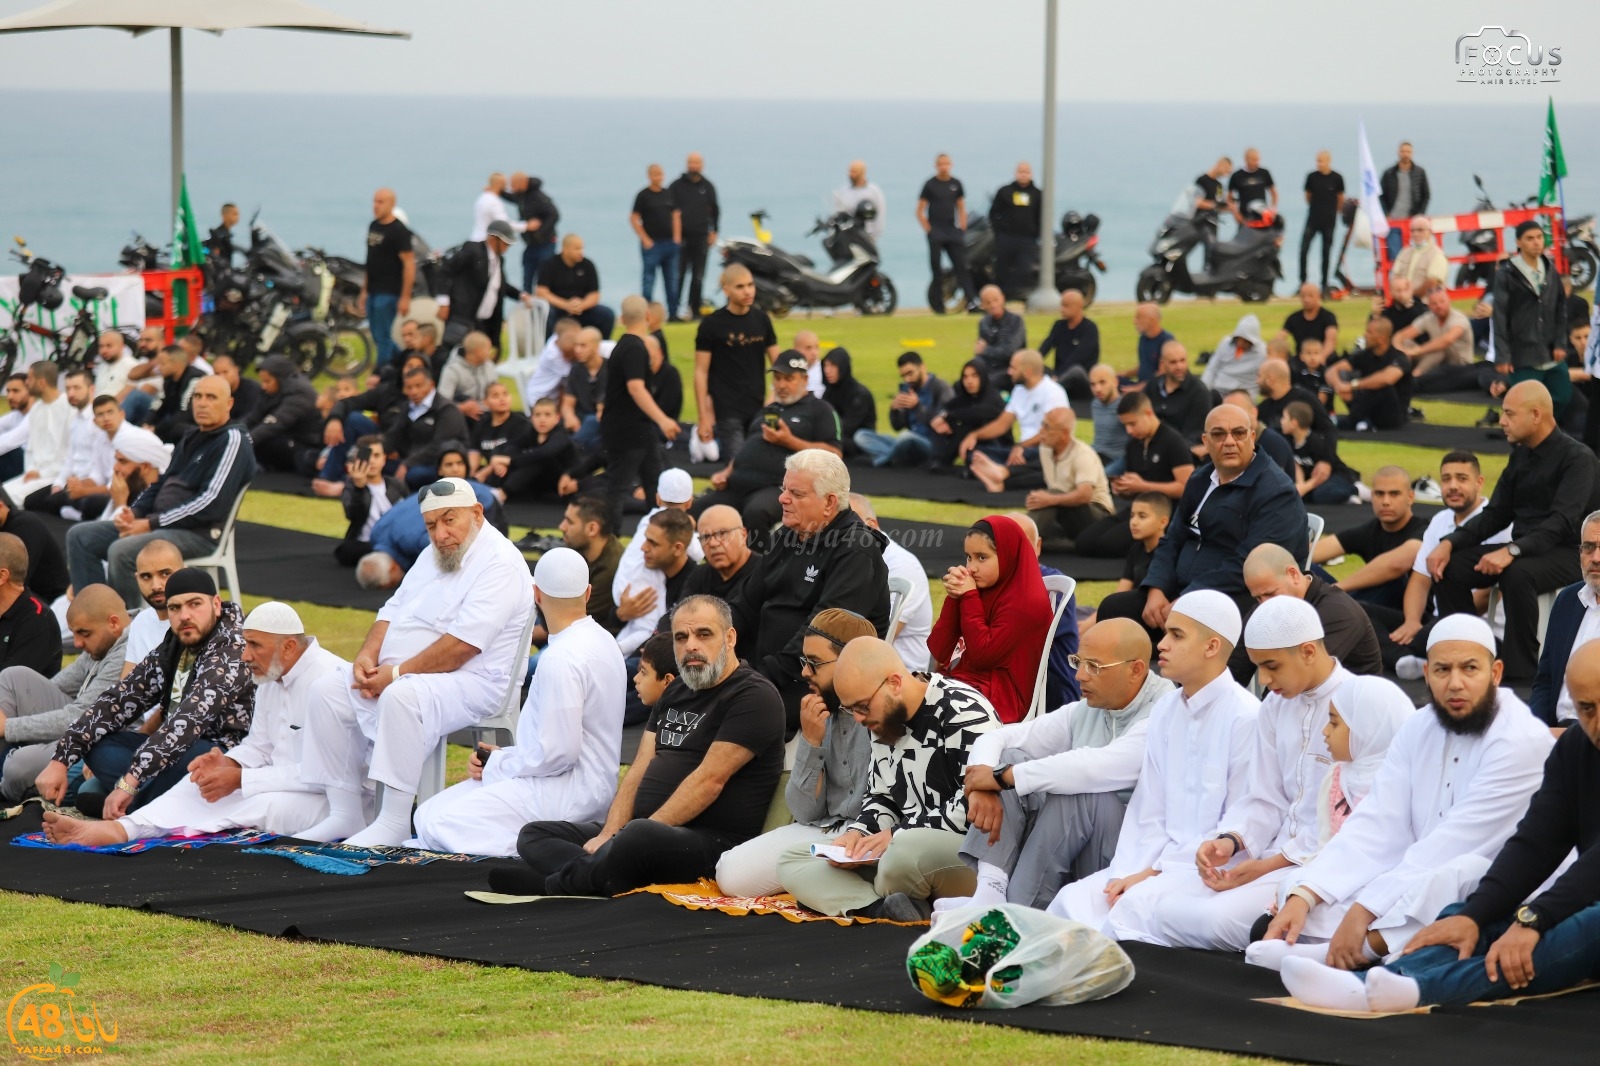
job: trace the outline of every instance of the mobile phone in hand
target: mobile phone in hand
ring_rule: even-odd
[[[492,750],[481,743],[475,746],[475,754],[481,766],[486,765]]]

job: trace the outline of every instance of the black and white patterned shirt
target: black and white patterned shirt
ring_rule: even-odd
[[[859,817],[846,827],[868,835],[887,829],[930,828],[966,833],[967,819],[962,780],[970,747],[981,735],[1000,726],[991,703],[973,687],[938,674],[921,675],[929,684],[921,707],[906,724],[906,733],[891,746],[874,740],[871,747],[872,761],[867,792]]]

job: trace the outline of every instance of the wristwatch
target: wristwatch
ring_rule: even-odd
[[[1523,905],[1515,912],[1515,921],[1517,925],[1539,932],[1541,921],[1541,916],[1538,910],[1530,905]]]
[[[1514,559],[1520,558],[1522,554],[1520,546],[1513,542],[1506,545],[1507,553]]]
[[[1010,784],[1005,783],[1004,774],[1010,769],[1010,764],[1002,764],[993,768],[993,775],[997,784],[1001,790],[1009,790],[1014,788],[1014,782]]]

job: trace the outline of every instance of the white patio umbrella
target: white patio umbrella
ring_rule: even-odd
[[[40,8],[0,20],[0,34],[35,32],[80,28],[105,28],[122,30],[138,36],[164,29],[169,32],[171,73],[171,130],[172,210],[177,212],[184,167],[182,29],[192,29],[219,35],[226,31],[247,28],[272,29],[409,38],[408,31],[380,28],[320,10],[300,0],[56,0]]]

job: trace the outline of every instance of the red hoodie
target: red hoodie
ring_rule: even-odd
[[[947,597],[927,643],[943,674],[971,685],[989,699],[1002,723],[1020,722],[1029,708],[1053,613],[1036,556],[1017,524],[1009,518],[993,515],[978,524],[993,531],[1000,576],[994,586],[956,597]],[[949,664],[961,640],[965,648],[953,669]]]

